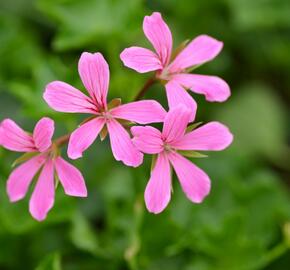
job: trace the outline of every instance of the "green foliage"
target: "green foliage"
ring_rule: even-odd
[[[124,1],[104,0],[97,1],[93,0],[87,0],[85,4],[81,1],[76,0],[64,1],[59,1],[41,0],[37,2],[39,8],[44,14],[49,16],[52,20],[58,24],[58,31],[53,43],[54,48],[58,50],[65,50],[75,48],[81,48],[87,44],[93,44],[95,47],[95,40],[101,38],[103,39],[103,43],[108,44],[109,40],[105,40],[115,35],[122,35],[123,32],[129,29],[131,24],[136,24],[142,17],[139,11],[142,7],[140,0],[128,0],[124,5]]]
[[[99,139],[85,154],[83,159],[73,162],[84,173],[89,191],[89,198],[81,199],[65,196],[60,184],[57,191],[55,205],[45,222],[39,223],[32,219],[28,211],[28,202],[33,186],[25,200],[13,204],[9,202],[5,189],[5,184],[13,163],[20,155],[0,149],[0,269],[74,270],[79,269],[89,270],[93,269],[112,270],[120,269],[143,270],[175,269],[194,270],[264,270],[288,269],[290,264],[289,239],[290,206],[289,201],[289,166],[290,162],[288,113],[290,93],[290,82],[289,78],[290,62],[289,16],[290,4],[288,0],[212,0],[208,1],[176,0],[143,1],[139,0],[16,0],[0,2],[0,119],[8,117],[15,119],[27,130],[31,130],[36,120],[45,115],[53,117],[56,121],[57,132],[56,137],[72,130],[82,121],[81,116],[56,113],[50,109],[42,99],[43,90],[48,82],[56,79],[68,82],[83,91],[77,70],[77,62],[81,51],[101,51],[110,64],[111,75],[109,99],[121,98],[122,102],[131,101],[148,77],[123,67],[118,55],[124,48],[133,45],[152,47],[145,39],[142,30],[142,17],[156,10],[161,11],[173,32],[175,49],[184,41],[202,33],[206,33],[224,41],[226,47],[217,59],[193,71],[202,74],[214,74],[228,80],[232,90],[232,96],[225,104],[207,103],[203,97],[194,95],[199,104],[197,122],[217,120],[227,123],[235,137],[233,145],[225,152],[207,153],[208,158],[196,158],[196,153],[188,153],[193,161],[207,172],[212,180],[212,192],[203,204],[194,205],[186,199],[175,176],[173,178],[173,194],[169,207],[159,215],[148,214],[144,204],[143,193],[150,174],[151,157],[146,157],[142,167],[135,169],[126,167],[112,159],[107,137],[102,144]],[[167,107],[163,86],[153,86],[146,97],[155,98]]]
[[[51,254],[44,257],[46,258],[44,258],[36,269],[37,270],[60,270],[62,269],[61,264],[60,255],[57,253],[53,253],[55,254]]]
[[[257,155],[261,154],[266,156],[274,161],[280,161],[281,165],[285,163],[283,160],[285,157],[287,149],[286,140],[287,134],[285,114],[285,109],[282,104],[273,93],[273,90],[267,88],[261,85],[246,85],[232,100],[231,102],[225,105],[223,109],[219,112],[217,117],[222,121],[230,125],[234,134],[236,134],[235,141],[231,149],[236,152],[241,151],[248,155]]]

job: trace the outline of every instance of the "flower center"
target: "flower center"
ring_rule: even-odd
[[[60,151],[57,144],[53,142],[50,148],[44,153],[42,154],[48,158],[53,159],[54,159],[58,156],[60,155]]]
[[[113,118],[113,117],[110,113],[109,111],[104,111],[100,113],[102,117],[106,120],[114,119]]]
[[[174,150],[171,145],[166,142],[164,142],[163,145],[164,150],[167,152],[173,152]]]
[[[166,69],[168,68],[164,68],[162,71],[162,72],[156,74],[156,77],[161,80],[166,80],[164,81],[170,80],[170,74],[168,70]]]

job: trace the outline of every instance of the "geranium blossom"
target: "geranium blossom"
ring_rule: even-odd
[[[109,68],[107,63],[100,53],[89,53],[85,52],[81,56],[78,67],[80,77],[89,95],[85,95],[79,90],[63,82],[55,81],[48,84],[44,94],[44,98],[49,105],[51,107],[57,111],[73,113],[86,113],[94,115],[90,120],[83,124],[71,134],[68,149],[68,156],[73,159],[81,157],[83,153],[94,141],[103,128],[106,128],[109,134],[113,154],[116,160],[121,160],[125,165],[137,167],[143,162],[143,154],[135,148],[132,142],[129,134],[119,121],[121,119],[143,124],[163,121],[166,113],[160,104],[153,100],[138,101],[125,104],[112,108],[107,104],[107,97],[109,82]]]
[[[144,153],[151,154],[157,154],[157,159],[145,191],[145,201],[148,210],[156,214],[164,210],[170,201],[171,195],[171,179],[170,166],[174,168],[182,188],[188,199],[195,203],[200,203],[208,194],[210,190],[210,180],[207,174],[182,155],[182,151],[219,151],[224,149],[231,144],[233,137],[228,128],[218,122],[211,122],[200,127],[192,131],[186,133],[186,129],[191,117],[192,112],[186,107],[180,104],[169,111],[165,119],[162,132],[155,128],[150,126],[135,126],[130,129],[133,135],[133,141],[137,148]]]
[[[156,71],[156,77],[161,80],[167,81],[165,87],[170,108],[181,103],[186,104],[194,112],[195,102],[184,88],[199,94],[203,94],[208,101],[216,101],[221,102],[226,100],[230,95],[230,89],[226,82],[220,78],[215,76],[211,76],[194,74],[188,74],[189,70],[211,60],[217,56],[223,47],[223,43],[207,35],[201,35],[192,40],[190,43],[175,56],[172,55],[172,35],[170,30],[166,23],[164,22],[160,13],[155,12],[150,16],[145,16],[143,23],[143,30],[145,35],[155,49],[156,53],[148,49],[134,46],[126,49],[122,52],[120,56],[125,66],[133,69],[141,73],[152,71]]]
[[[54,122],[49,118],[42,118],[36,125],[32,134],[27,133],[22,129],[13,121],[9,119],[3,120],[0,127],[0,142],[3,147],[12,151],[30,153],[22,157],[23,163],[13,170],[8,179],[7,184],[7,192],[11,202],[15,202],[24,198],[35,175],[40,171],[40,174],[37,181],[29,203],[29,210],[32,216],[40,222],[45,219],[49,210],[53,207],[55,194],[55,179],[54,174],[56,173],[60,182],[63,187],[66,194],[72,196],[87,197],[87,189],[83,177],[79,170],[60,157],[56,145],[52,143],[52,138],[54,131]]]

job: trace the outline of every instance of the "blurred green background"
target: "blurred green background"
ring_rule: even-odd
[[[46,115],[55,118],[58,136],[73,130],[81,120],[82,116],[57,113],[51,110],[41,98],[46,83],[56,79],[66,81],[83,90],[77,71],[77,61],[82,51],[102,52],[109,63],[111,71],[110,98],[118,97],[130,102],[150,75],[142,75],[123,67],[118,55],[124,48],[132,45],[149,46],[142,31],[142,18],[154,11],[160,11],[173,32],[175,48],[181,42],[201,34],[208,34],[224,41],[225,45],[221,54],[213,61],[198,69],[196,73],[217,75],[224,78],[231,86],[233,96],[225,103],[206,103],[202,96],[194,96],[199,103],[197,121],[218,120],[228,124],[235,136],[234,144],[225,152],[209,153],[209,158],[193,160],[209,174],[212,180],[212,193],[201,206],[190,203],[182,193],[176,178],[174,178],[174,193],[169,207],[160,215],[149,214],[144,207],[143,194],[150,170],[150,160],[147,156],[143,165],[136,169],[126,167],[114,160],[106,142],[101,144],[98,140],[86,153],[83,158],[72,163],[80,168],[85,176],[89,190],[89,196],[86,200],[64,196],[61,186],[57,191],[55,206],[44,223],[35,222],[28,212],[28,198],[15,204],[10,204],[5,191],[5,185],[13,161],[20,155],[0,148],[0,269],[75,270],[79,269],[122,270],[249,270],[253,269],[280,270],[290,269],[290,207],[289,192],[290,150],[289,146],[290,130],[289,120],[290,78],[290,0],[161,0],[157,1],[121,0],[0,0],[0,119],[8,117],[13,118],[27,130],[31,130],[38,119]],[[166,106],[166,98],[162,86],[155,86],[147,93],[147,97],[155,98]]]

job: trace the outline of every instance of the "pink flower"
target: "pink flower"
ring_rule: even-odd
[[[133,141],[137,148],[144,153],[151,154],[157,154],[157,158],[155,166],[151,173],[151,176],[145,191],[145,201],[148,210],[156,214],[162,212],[166,207],[170,200],[171,194],[171,176],[170,167],[173,166],[183,190],[189,200],[195,203],[200,203],[208,194],[210,190],[210,180],[207,174],[187,159],[182,156],[182,152],[190,151],[194,150],[199,151],[206,151],[210,150],[215,151],[223,150],[231,144],[233,137],[227,127],[217,122],[211,122],[200,127],[192,131],[186,133],[186,129],[191,117],[191,111],[185,106],[180,104],[169,111],[165,119],[162,132],[151,126],[135,126],[130,129],[133,135]]]
[[[78,67],[79,73],[83,83],[90,96],[87,96],[75,88],[63,82],[55,81],[48,84],[44,94],[44,98],[49,105],[51,107],[57,111],[64,112],[75,113],[75,112],[92,114],[93,116],[89,121],[83,124],[73,132],[70,138],[68,149],[68,156],[73,159],[80,158],[85,150],[92,144],[104,127],[106,128],[109,134],[112,151],[116,160],[121,160],[125,165],[137,167],[143,162],[143,154],[135,148],[132,142],[129,134],[119,121],[121,119],[143,124],[163,121],[166,114],[166,112],[158,102],[151,100],[138,101],[122,105],[112,108],[107,104],[107,97],[109,82],[109,68],[107,63],[100,53],[93,54],[85,52],[81,56]]]
[[[14,151],[27,153],[22,158],[23,163],[13,170],[8,179],[7,184],[7,192],[11,202],[15,202],[24,198],[32,181],[36,174],[40,171],[40,174],[29,202],[29,210],[31,214],[36,220],[41,221],[45,219],[49,210],[54,206],[55,186],[54,174],[56,170],[59,180],[63,187],[66,194],[72,196],[87,197],[87,189],[83,177],[79,170],[70,164],[58,155],[56,146],[51,141],[54,131],[54,122],[49,118],[42,118],[36,125],[32,135],[21,129],[15,122],[9,119],[3,120],[0,127],[0,139],[1,145],[5,148]]]
[[[126,49],[122,52],[120,56],[125,66],[133,69],[141,73],[152,71],[156,71],[156,78],[167,81],[165,88],[170,108],[181,103],[185,104],[194,112],[196,105],[194,101],[184,88],[189,89],[194,92],[199,94],[203,94],[208,101],[216,101],[221,102],[226,100],[230,95],[230,89],[226,82],[219,77],[193,74],[188,74],[190,68],[196,67],[211,60],[217,56],[223,47],[223,43],[213,38],[206,35],[201,35],[192,40],[182,51],[178,53],[176,57],[172,56],[172,35],[169,28],[162,18],[160,13],[155,12],[150,16],[145,16],[143,23],[143,30],[145,35],[155,49],[156,53],[144,48],[134,46]]]

